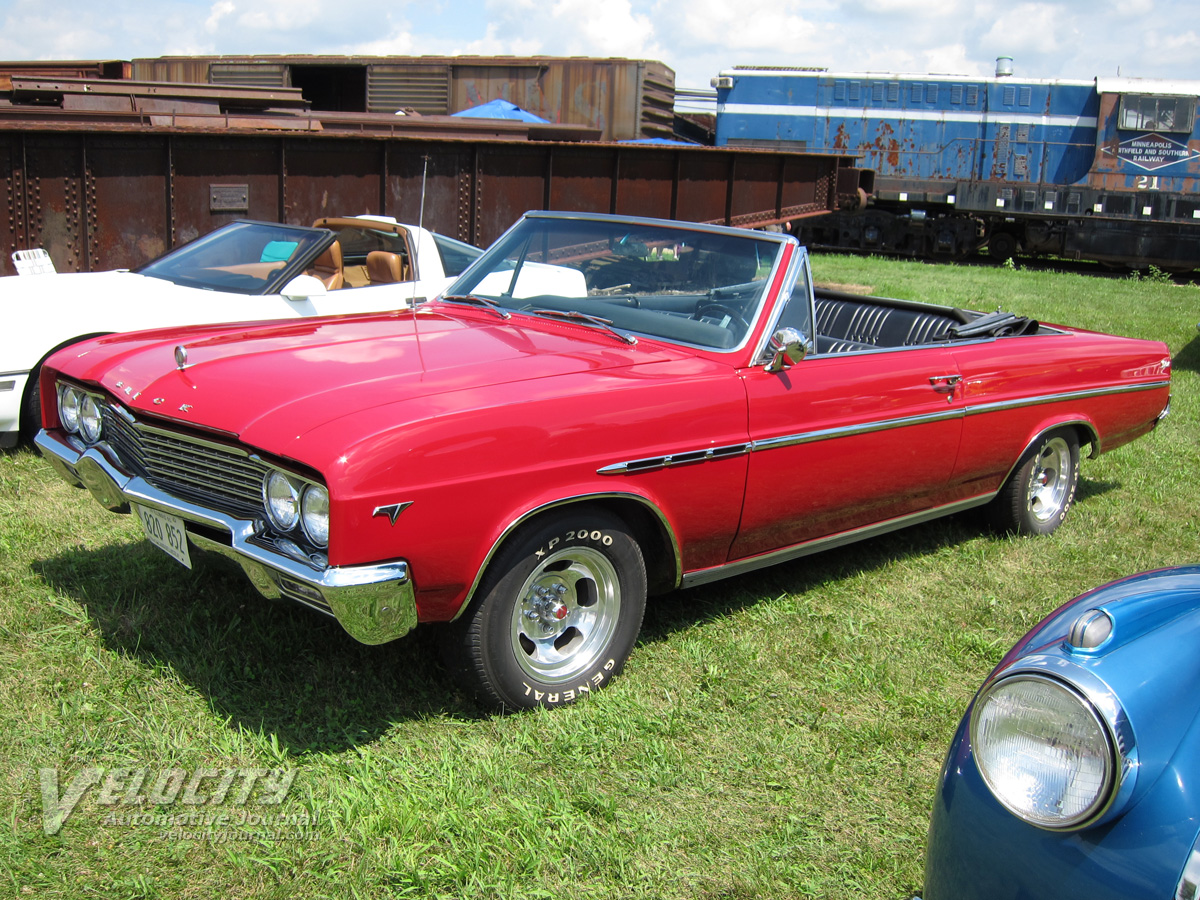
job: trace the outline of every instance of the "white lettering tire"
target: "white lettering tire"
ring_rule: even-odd
[[[509,709],[554,707],[570,703],[601,688],[621,670],[636,641],[645,609],[647,583],[643,553],[624,522],[604,511],[590,508],[556,511],[515,532],[493,559],[470,607],[446,631],[442,657],[461,685],[485,706]]]
[[[1055,531],[1065,518],[1075,498],[1079,474],[1079,443],[1073,428],[1062,428],[1043,435],[1026,454],[991,504],[991,517],[993,525],[1000,530],[1022,535],[1046,535]]]

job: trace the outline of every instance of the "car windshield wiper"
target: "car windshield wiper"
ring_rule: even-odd
[[[525,310],[531,314],[582,322],[600,327],[608,331],[626,343],[632,345],[637,344],[637,338],[616,328],[611,320],[577,311],[571,310],[559,310],[539,308]]]
[[[498,303],[488,298],[476,295],[465,294],[463,295],[442,295],[441,301],[469,304],[481,306],[493,312],[503,319],[511,319],[511,314]]]

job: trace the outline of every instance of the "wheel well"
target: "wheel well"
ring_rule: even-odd
[[[1064,430],[1073,432],[1081,450],[1085,447],[1089,447],[1088,457],[1093,458],[1098,454],[1099,440],[1094,428],[1091,424],[1085,421],[1069,421],[1067,422],[1054,423],[1043,427],[1029,443],[1021,455],[1022,459],[1030,448],[1047,436],[1055,432]]]
[[[1082,422],[1070,423],[1081,449],[1088,447],[1087,457],[1092,460],[1099,455],[1100,449],[1099,437],[1091,423]]]
[[[641,501],[627,498],[604,498],[590,501],[591,505],[606,509],[626,522],[632,530],[642,551],[647,575],[647,588],[650,595],[666,593],[678,587],[682,573],[677,544],[664,519]]]
[[[1039,429],[1020,452],[1000,483],[1002,488],[1026,458],[1026,454],[1048,435],[1058,430],[1068,430],[1073,432],[1080,447],[1081,453],[1084,446],[1089,446],[1088,458],[1095,458],[1099,453],[1100,444],[1098,436],[1091,423],[1082,420],[1049,423]]]
[[[578,497],[570,501],[550,504],[532,512],[509,528],[493,547],[476,577],[462,609],[466,609],[475,598],[475,593],[497,553],[518,534],[534,526],[545,516],[571,509],[601,509],[621,519],[631,530],[641,550],[646,568],[648,594],[652,595],[666,593],[678,587],[682,576],[678,546],[664,518],[658,510],[641,499],[626,495],[620,496],[603,495]]]
[[[108,332],[98,332],[94,333],[79,335],[60,342],[45,353],[30,370],[31,376],[26,386],[26,397],[28,397],[31,387],[36,381],[35,376],[49,357],[60,350],[71,345],[96,337],[101,337],[112,333]]]
[[[46,352],[30,370],[30,377],[27,382],[21,399],[19,427],[23,434],[31,436],[38,428],[31,428],[31,423],[23,421],[34,391],[40,379],[40,369],[49,357],[61,349],[91,338],[103,336],[109,332],[90,333],[73,337],[61,342]]]

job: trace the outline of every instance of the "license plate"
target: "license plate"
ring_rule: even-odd
[[[151,509],[134,505],[135,510],[142,524],[146,536],[149,540],[187,568],[192,568],[184,521],[177,516]]]

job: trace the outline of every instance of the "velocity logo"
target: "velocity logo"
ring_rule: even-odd
[[[117,768],[106,771],[101,767],[86,767],[74,776],[64,791],[60,791],[60,776],[58,768],[40,768],[39,773],[43,813],[43,829],[46,835],[57,835],[90,789],[101,785],[95,801],[104,807],[125,806],[138,808],[170,806],[178,802],[190,806],[244,805],[252,800],[257,805],[275,806],[284,801],[297,774],[295,769],[235,768],[199,768],[190,773],[186,769],[174,768],[154,772],[148,768]]]

